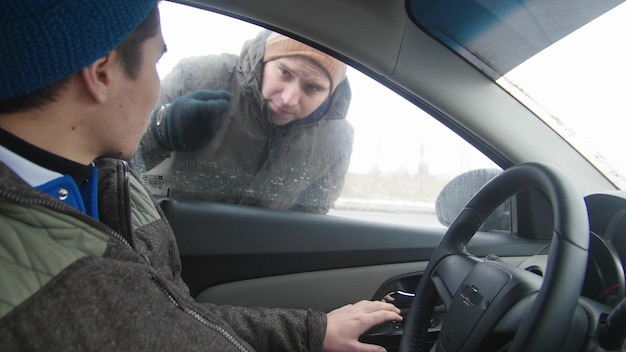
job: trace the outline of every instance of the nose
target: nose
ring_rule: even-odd
[[[298,104],[300,95],[300,90],[298,84],[291,82],[285,85],[281,94],[281,98],[285,106],[294,106]]]

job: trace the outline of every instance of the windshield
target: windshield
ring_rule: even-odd
[[[591,162],[617,186],[621,189],[626,188],[626,158],[622,153],[626,148],[626,140],[623,136],[626,110],[623,85],[626,80],[626,47],[624,41],[626,30],[626,5],[622,4],[601,16],[547,48],[507,73],[496,82],[531,109]]]
[[[621,153],[626,142],[621,137],[623,116],[626,112],[623,102],[621,84],[626,80],[626,52],[623,36],[626,31],[626,7],[623,0],[576,0],[442,0],[433,2],[428,0],[409,0],[409,13],[415,23],[465,59],[524,104],[584,156],[618,188],[626,189],[626,159]]]

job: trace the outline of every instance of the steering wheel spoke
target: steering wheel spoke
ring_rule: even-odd
[[[489,335],[502,317],[522,299],[532,293],[538,291],[541,285],[541,278],[536,275],[500,262],[486,260],[476,263],[458,287],[450,303],[446,317],[446,321],[440,334],[440,342],[438,348],[447,352],[458,351],[476,351],[485,337]],[[509,322],[509,327],[519,325],[519,320],[516,324]],[[445,261],[455,261],[452,256],[445,259]]]
[[[454,296],[463,282],[480,260],[477,258],[467,255],[449,255],[441,260],[429,278],[432,280],[438,295],[445,307],[450,307]]]

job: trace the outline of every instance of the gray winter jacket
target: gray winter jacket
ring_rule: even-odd
[[[158,108],[189,92],[201,89],[229,91],[233,93],[229,110],[221,128],[206,147],[197,152],[178,152],[164,149],[155,139],[150,129],[143,139],[133,165],[142,175],[148,188],[156,195],[198,199],[319,213],[327,213],[341,193],[352,153],[353,129],[346,117],[352,93],[346,78],[330,97],[328,109],[322,118],[309,123],[293,123],[286,127],[278,128],[271,123],[270,113],[260,92],[265,44],[269,31],[264,31],[245,44],[239,56],[227,54],[189,58],[181,61],[163,81]]]
[[[326,315],[315,311],[232,307],[198,303],[192,298],[180,275],[181,267],[174,235],[163,213],[124,162],[116,159],[97,160],[99,171],[99,204],[100,222],[49,196],[33,189],[0,162],[0,257],[0,345],[3,351],[71,351],[76,350],[107,351],[321,351],[325,332]]]

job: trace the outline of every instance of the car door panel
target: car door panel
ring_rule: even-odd
[[[393,279],[412,275],[417,278],[444,232],[446,228],[386,224],[326,215],[319,215],[199,201],[185,201],[166,198],[159,201],[176,234],[183,267],[182,275],[194,296],[203,301],[249,306],[253,305],[329,309],[361,299],[371,299],[379,294],[380,290],[404,286],[393,284]],[[470,253],[480,256],[495,254],[505,257],[525,257],[539,253],[546,245],[545,241],[523,239],[507,233],[479,232],[469,245]]]
[[[387,281],[391,277],[403,276],[407,274],[412,274],[411,278],[417,280],[428,262],[417,262],[367,266],[361,267],[326,270],[300,273],[245,280],[217,285],[200,292],[197,297],[197,301],[244,306],[254,306],[313,309],[327,312],[340,306],[362,300],[372,299],[380,288],[380,284]]]
[[[307,309],[314,309],[327,312],[338,307],[361,300],[380,300],[389,294],[396,292],[413,293],[428,262],[424,261],[414,262],[306,272],[231,282],[210,287],[200,292],[195,299],[201,302],[205,302],[252,307],[256,306]],[[507,257],[502,260],[513,265],[521,265],[527,257]]]

